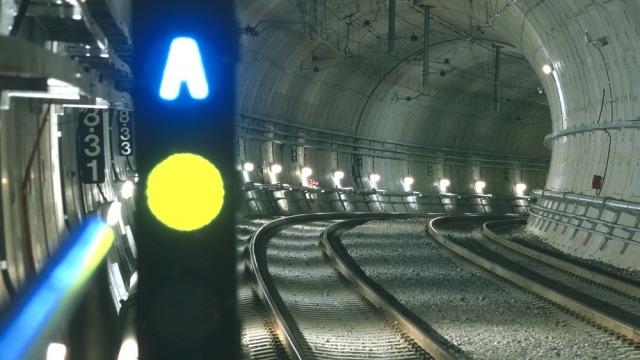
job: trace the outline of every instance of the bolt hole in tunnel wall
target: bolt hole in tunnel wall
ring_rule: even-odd
[[[640,202],[640,153],[637,140],[640,121],[638,94],[640,38],[638,28],[640,5],[636,2],[566,0],[557,2],[495,1],[396,1],[392,12],[388,2],[343,1],[340,5],[310,1],[296,3],[238,1],[238,17],[241,24],[241,59],[238,72],[237,167],[250,162],[256,170],[241,172],[245,187],[244,213],[290,213],[319,211],[386,211],[517,212],[518,194],[530,195],[534,189],[544,189],[563,194],[563,199],[537,196],[537,207],[550,209],[545,218],[532,215],[527,228],[564,251],[636,269],[640,247],[616,239],[640,240],[634,232],[624,233],[613,224],[638,227],[635,205]],[[626,211],[616,213],[596,204],[586,209],[569,198],[573,195],[615,199],[629,204]],[[564,231],[551,220],[587,227],[606,226],[597,233]],[[428,52],[423,49],[424,6],[433,6],[430,11]],[[300,166],[311,166],[317,187],[307,188],[300,174]],[[282,172],[274,175],[268,171],[269,161],[282,161]],[[603,177],[598,189],[592,189],[593,175]],[[298,161],[291,158],[291,144],[297,145]],[[337,169],[345,173],[341,180],[331,176]],[[402,179],[410,175],[415,183],[406,186]],[[423,69],[429,69],[428,83],[424,86]],[[451,181],[447,187],[438,186],[442,178]],[[592,223],[569,214],[596,219]],[[371,181],[371,174],[380,174],[380,181]],[[263,22],[297,19],[301,22]],[[474,185],[481,180],[486,186],[480,189]],[[511,200],[499,203],[500,196]]]

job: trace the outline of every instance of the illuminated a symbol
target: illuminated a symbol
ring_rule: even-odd
[[[205,75],[200,52],[196,41],[190,38],[181,37],[173,40],[171,44],[167,62],[164,72],[160,90],[160,96],[166,100],[173,100],[177,98],[180,92],[181,83],[185,81],[189,90],[191,97],[195,99],[203,99],[208,96],[209,90]]]

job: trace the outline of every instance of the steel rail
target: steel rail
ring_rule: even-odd
[[[281,218],[271,221],[264,225],[253,234],[244,251],[249,257],[245,263],[249,269],[259,290],[259,295],[265,303],[270,315],[270,321],[273,327],[287,352],[292,359],[297,359],[302,360],[307,358],[302,348],[294,336],[280,310],[273,294],[277,294],[277,290],[267,285],[268,270],[266,266],[260,266],[259,256],[256,247],[269,240],[273,231],[281,227],[316,221],[341,220],[353,220],[366,218],[373,219],[406,218],[416,217],[416,214],[402,213],[359,213],[322,213],[297,215]],[[441,216],[441,213],[432,213],[430,214],[421,214],[424,216]]]
[[[519,220],[515,221],[509,220],[500,220],[496,221],[490,221],[482,225],[482,234],[492,240],[503,246],[535,259],[582,277],[592,281],[609,287],[633,296],[640,298],[640,288],[631,284],[625,282],[582,267],[546,254],[540,252],[506,239],[497,234],[489,229],[489,227],[511,224],[526,224],[527,220]]]
[[[370,286],[354,271],[349,267],[345,261],[336,251],[332,246],[329,240],[329,234],[342,228],[349,226],[352,221],[346,221],[331,226],[325,230],[320,238],[320,246],[326,258],[332,266],[346,278],[355,284],[370,302],[377,306],[391,319],[397,322],[398,326],[402,328],[413,340],[433,357],[438,360],[450,360],[457,359],[454,355],[447,351],[445,347],[432,338],[417,325],[392,305],[385,297]],[[412,217],[432,217],[434,216],[417,215]]]
[[[484,268],[510,281],[526,290],[530,291],[566,308],[573,312],[598,324],[637,342],[640,341],[640,329],[603,313],[584,304],[577,300],[562,294],[505,268],[474,253],[446,238],[435,229],[434,225],[439,222],[445,219],[449,221],[463,221],[469,217],[438,217],[429,222],[428,233],[435,238],[435,240],[451,251]],[[488,221],[492,217],[486,217]],[[497,220],[494,216],[492,220]]]

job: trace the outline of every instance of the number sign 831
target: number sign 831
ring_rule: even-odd
[[[80,117],[81,121],[79,127],[78,132],[80,143],[80,157],[82,177],[82,182],[90,184],[102,183],[105,179],[105,158],[103,150],[104,136],[104,131],[102,122],[103,118],[102,110],[98,109],[93,109],[84,113],[80,112]]]

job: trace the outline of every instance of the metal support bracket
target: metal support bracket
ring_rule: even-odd
[[[120,108],[132,109],[132,101],[130,95],[116,90],[101,83],[83,68],[82,64],[65,57],[53,53],[43,48],[19,39],[0,36],[0,63],[0,78],[7,88],[2,88],[2,94],[0,98],[0,110],[6,110],[10,107],[10,97],[30,97],[60,99],[70,102],[80,100],[81,97],[87,97],[91,102],[99,98],[106,100]],[[46,79],[46,90],[44,90],[44,79]],[[29,90],[22,90],[28,85]],[[22,85],[15,85],[24,82]]]

